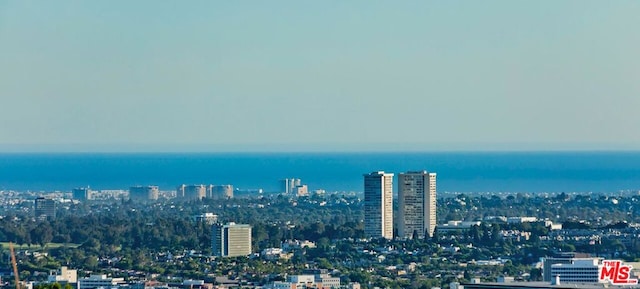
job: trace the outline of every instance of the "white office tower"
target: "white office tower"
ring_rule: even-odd
[[[215,256],[229,257],[246,256],[250,255],[252,253],[251,240],[251,226],[246,224],[236,224],[232,222],[225,225],[217,224],[213,226],[212,247],[214,257]]]
[[[393,239],[393,174],[381,171],[364,174],[364,216],[365,236],[372,238],[382,238]]]
[[[401,238],[412,238],[415,232],[419,238],[432,237],[436,226],[436,174],[425,171],[416,171],[414,172],[399,173],[398,178],[398,212],[397,216],[398,222],[398,236]]]

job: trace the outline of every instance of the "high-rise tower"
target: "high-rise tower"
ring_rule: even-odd
[[[55,219],[56,215],[56,204],[54,200],[49,198],[39,197],[35,199],[34,213],[36,218],[42,218]]]
[[[364,174],[364,218],[365,236],[372,238],[382,238],[393,239],[393,174],[381,171]]]
[[[252,253],[251,240],[251,225],[241,224],[229,223],[225,225],[217,224],[213,226],[212,235],[212,250],[214,256],[230,257],[247,256]]]
[[[436,174],[425,171],[410,171],[412,172],[400,173],[398,176],[398,212],[397,216],[398,224],[398,236],[402,238],[412,238],[415,232],[419,238],[432,237],[436,226]]]

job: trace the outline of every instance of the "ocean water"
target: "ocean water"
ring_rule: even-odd
[[[74,187],[89,186],[94,189],[125,189],[133,185],[159,185],[161,190],[171,190],[180,184],[231,184],[240,189],[262,189],[268,192],[280,190],[279,180],[294,177],[309,185],[309,190],[322,189],[329,191],[362,191],[362,174],[380,170],[396,173],[412,170],[427,170],[438,174],[438,192],[614,192],[622,190],[640,190],[640,152],[435,152],[429,153],[409,152],[405,153],[183,153],[71,154],[0,154],[0,190],[69,191]]]

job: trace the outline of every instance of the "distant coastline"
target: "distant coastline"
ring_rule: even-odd
[[[108,152],[0,153],[0,190],[67,191],[79,186],[90,186],[95,189],[125,189],[133,185],[159,185],[162,189],[171,190],[181,183],[208,184],[233,184],[236,188],[275,191],[279,189],[278,180],[289,177],[301,178],[311,190],[322,189],[329,191],[362,191],[362,174],[376,170],[382,170],[395,173],[411,170],[428,170],[438,173],[438,192],[616,192],[622,190],[640,190],[640,151],[443,151],[421,152],[211,152],[166,153]]]

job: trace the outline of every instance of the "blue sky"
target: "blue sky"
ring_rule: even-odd
[[[0,1],[0,150],[82,150],[355,150],[614,149],[640,149],[640,58],[637,53],[640,49],[640,2],[634,1],[324,1],[307,2],[297,1],[59,1],[41,2]]]

